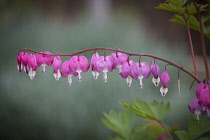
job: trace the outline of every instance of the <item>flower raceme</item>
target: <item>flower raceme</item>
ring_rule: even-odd
[[[37,53],[36,55],[30,54],[24,52],[20,52],[17,58],[17,62],[18,66],[17,67],[19,72],[23,72],[22,71],[23,66],[25,71],[30,77],[30,79],[33,79],[36,73],[36,68],[42,66],[42,73],[46,72],[45,66],[52,66],[55,79],[58,80],[61,76],[64,78],[68,77],[68,85],[72,85],[72,77],[77,76],[79,81],[83,80],[82,79],[81,72],[87,72],[91,66],[92,70],[92,74],[95,80],[98,78],[99,74],[103,72],[103,78],[106,83],[108,79],[107,76],[107,72],[112,72],[114,69],[119,68],[119,73],[122,78],[126,79],[128,85],[130,88],[133,79],[138,80],[139,78],[140,82],[139,86],[141,89],[145,86],[142,81],[144,78],[148,78],[152,72],[153,78],[153,82],[155,86],[159,86],[158,85],[161,80],[162,86],[160,90],[162,96],[165,96],[168,91],[167,87],[170,80],[168,73],[164,71],[160,79],[158,75],[160,70],[157,64],[152,60],[151,68],[147,62],[139,62],[139,63],[129,59],[129,57],[124,53],[119,52],[115,53],[105,56],[100,56],[97,52],[93,54],[89,65],[88,59],[84,56],[71,56],[70,60],[66,61],[63,64],[59,54],[53,55],[49,52],[41,53]],[[51,56],[55,56],[54,58]]]

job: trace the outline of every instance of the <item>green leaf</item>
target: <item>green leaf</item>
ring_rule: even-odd
[[[195,3],[190,3],[187,7],[188,12],[191,16],[191,14],[196,14],[197,12],[197,10],[194,4]]]
[[[163,3],[159,5],[154,8],[159,9],[173,12],[177,12],[177,13],[181,10],[179,9],[175,6],[170,3],[169,4]]]
[[[186,24],[182,16],[178,15],[174,15],[174,17],[168,21],[179,23],[183,25],[187,25]]]
[[[126,109],[124,112],[120,111],[122,112],[117,112],[114,110],[112,110],[108,113],[110,114],[104,113],[105,118],[102,119],[102,121],[105,125],[105,126],[113,131],[118,134],[121,138],[128,139],[130,136],[133,126],[135,120],[135,116],[132,110],[130,109]]]
[[[169,103],[164,104],[163,102],[159,103],[157,101],[153,101],[150,105],[143,101],[140,101],[142,100],[136,98],[134,101],[135,104],[133,104],[129,102],[125,101],[127,102],[120,102],[121,105],[127,108],[131,108],[135,113],[136,115],[140,117],[149,119],[159,121],[157,122],[162,122],[167,115],[169,114],[170,110],[171,110],[170,105]]]
[[[203,24],[209,20],[210,19],[210,15],[206,16],[202,16],[201,19]]]
[[[174,132],[179,139],[182,140],[191,140],[189,135],[188,132],[184,131],[185,130],[182,130]]]
[[[205,11],[206,11],[206,7],[209,5],[201,5],[199,12],[200,10],[200,12]]]
[[[198,122],[196,122],[196,121],[192,116],[190,120],[189,118],[188,127],[188,131],[191,138],[191,139],[195,139],[201,136],[205,133],[209,131],[210,131],[210,121],[207,119],[203,119]]]
[[[135,127],[134,131],[132,135],[132,140],[145,140],[143,139],[150,140],[154,140],[156,139],[163,134],[165,134],[165,133],[164,129],[160,126],[160,124],[155,121],[149,120],[145,120],[147,121],[142,122],[140,126]]]
[[[197,19],[194,17],[196,16],[190,15],[191,16],[187,15],[187,14],[184,16],[188,17],[189,16],[188,21],[189,28],[193,29],[197,31],[201,30],[199,28],[199,23]],[[186,25],[185,21],[182,16],[178,15],[176,15],[171,19],[169,20],[172,22],[174,22],[179,23],[183,25]]]
[[[188,0],[167,0],[164,2],[171,3],[175,6],[179,8],[183,6],[187,1]]]

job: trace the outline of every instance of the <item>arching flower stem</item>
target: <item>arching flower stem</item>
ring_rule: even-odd
[[[188,70],[180,65],[177,64],[171,61],[154,55],[143,53],[135,53],[127,52],[122,50],[111,48],[99,47],[97,48],[92,48],[83,50],[70,54],[60,54],[62,53],[54,54],[48,54],[46,55],[53,56],[72,56],[80,54],[86,52],[91,51],[95,50],[93,51],[100,50],[108,50],[118,52],[124,53],[130,56],[145,56],[160,60],[161,61],[165,62],[178,68],[189,75],[199,83],[201,83],[201,81],[198,77]],[[44,53],[43,53],[35,51],[25,48],[24,49],[18,50],[18,52],[25,51],[27,51],[38,54],[46,54]]]

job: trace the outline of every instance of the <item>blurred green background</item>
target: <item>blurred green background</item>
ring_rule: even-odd
[[[27,74],[18,72],[16,67],[16,58],[18,54],[16,50],[27,48],[37,51],[43,52],[48,51],[52,53],[73,53],[77,51],[93,47],[109,47],[118,48],[129,52],[153,54],[173,61],[191,70],[192,66],[191,58],[189,54],[189,49],[185,27],[168,21],[172,14],[164,11],[154,9],[162,0],[129,0],[36,0],[0,0],[0,43],[1,53],[0,86],[1,90],[0,97],[0,139],[4,140],[11,139],[31,140],[44,139],[56,140],[60,139],[65,140],[82,140],[86,139],[97,140],[106,140],[112,133],[102,123],[103,112],[107,112],[111,109],[122,110],[123,108],[118,103],[118,101],[132,101],[136,98],[150,102],[154,100],[167,102],[171,103],[172,110],[165,123],[169,125],[176,125],[182,128],[186,128],[186,124],[188,117],[192,115],[189,111],[187,107],[191,99],[195,97],[195,84],[191,91],[189,88],[193,79],[189,76],[182,72],[180,76],[181,80],[181,96],[179,95],[177,85],[177,69],[171,66],[166,67],[171,77],[171,81],[169,85],[169,92],[165,97],[161,97],[159,90],[160,86],[156,88],[151,81],[152,77],[144,80],[145,87],[141,90],[138,85],[140,81],[134,80],[130,88],[128,87],[125,80],[118,74],[118,70],[108,74],[108,82],[104,84],[102,74],[99,76],[98,80],[94,80],[90,71],[81,74],[83,78],[82,82],[78,82],[76,77],[73,78],[73,85],[69,88],[66,77],[56,81],[53,76],[52,67],[47,67],[47,72],[43,75],[38,67],[36,77],[31,81]],[[199,67],[200,77],[204,77],[203,62],[198,59]],[[162,72],[165,64],[157,60]],[[90,59],[93,52],[88,52],[83,54]],[[150,62],[152,58],[142,57],[142,61]],[[63,62],[69,59],[69,57],[62,57]],[[137,62],[137,57],[130,57]],[[104,51],[98,51],[102,56]],[[109,50],[107,54],[113,53]],[[137,124],[142,120],[139,118]],[[201,58],[198,54],[197,58]]]

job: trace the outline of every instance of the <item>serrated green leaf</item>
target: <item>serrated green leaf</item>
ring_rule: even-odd
[[[159,5],[154,8],[159,9],[173,12],[177,12],[177,13],[181,10],[176,8],[178,7],[176,7],[170,3],[169,4],[163,3]]]
[[[199,28],[199,23],[197,19],[194,17],[196,16],[190,15],[188,19],[188,22],[189,28],[193,29],[197,31],[201,30]],[[186,25],[185,21],[182,16],[178,15],[176,15],[171,19],[169,20],[172,22],[174,22],[179,23],[183,25]],[[187,13],[186,16],[188,16]]]
[[[206,11],[206,7],[209,5],[201,5],[200,10],[200,12],[205,11]]]
[[[191,140],[189,135],[188,132],[184,131],[185,130],[182,130],[174,132],[179,139],[182,140]]]
[[[210,131],[210,121],[207,119],[203,119],[198,122],[196,122],[196,120],[192,117],[193,118],[189,119],[188,126],[188,131],[191,138],[191,139],[195,139],[201,136],[205,133],[209,131]]]
[[[134,101],[134,104],[133,104],[129,102],[120,102],[121,105],[127,108],[131,108],[134,111],[135,115],[139,116],[140,117],[149,119],[159,121],[157,122],[162,122],[165,117],[167,116],[170,111],[171,107],[170,109],[170,104],[168,103],[164,104],[163,102],[159,103],[156,101],[154,101],[150,104],[145,103],[147,102],[141,101],[141,100],[136,98]]]
[[[179,23],[183,25],[187,25],[186,24],[182,16],[178,15],[174,15],[174,17],[168,21]]]
[[[132,140],[153,140],[158,139],[161,135],[165,135],[165,131],[164,130],[160,125],[160,124],[155,121],[149,120],[144,121],[143,124],[142,122],[140,126],[135,127],[134,131],[132,135]]]
[[[191,14],[196,14],[197,12],[197,10],[194,4],[195,3],[190,3],[187,7],[188,13]]]
[[[167,0],[164,2],[171,3],[175,6],[178,7],[178,8],[183,6],[187,1],[188,0]]]
[[[135,119],[135,116],[132,110],[130,109],[126,109],[124,112],[120,111],[122,112],[117,112],[114,110],[112,110],[108,113],[110,114],[104,113],[105,118],[102,119],[102,121],[106,127],[110,129],[116,133],[121,137],[127,139],[129,138],[132,130]]]

